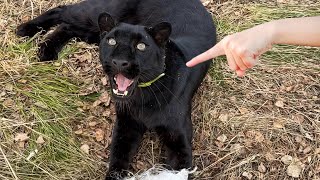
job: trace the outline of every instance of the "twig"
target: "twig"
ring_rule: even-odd
[[[13,177],[17,180],[18,180],[18,178],[15,173],[15,172],[12,167],[5,154],[3,150],[2,149],[1,144],[0,146],[0,150],[4,158],[12,173]]]

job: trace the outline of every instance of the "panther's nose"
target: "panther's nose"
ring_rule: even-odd
[[[130,66],[130,62],[129,62],[126,60],[113,59],[112,62],[112,63],[116,68],[121,69],[125,69],[129,67]]]

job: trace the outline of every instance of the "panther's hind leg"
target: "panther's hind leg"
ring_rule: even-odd
[[[40,46],[38,54],[40,61],[46,61],[55,60],[58,58],[58,54],[66,43],[68,43],[68,42],[71,38],[76,37],[76,35],[69,24],[63,23],[56,28],[54,32],[48,35],[48,36],[43,43],[40,44]]]
[[[25,36],[29,36],[29,37],[33,36],[37,33],[43,30],[45,32],[53,26],[62,23],[61,16],[63,12],[66,8],[68,6],[59,6],[45,12],[34,19],[20,25],[17,28],[16,34],[23,37]]]

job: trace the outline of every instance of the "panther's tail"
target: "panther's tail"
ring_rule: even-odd
[[[61,17],[63,13],[63,12],[66,8],[66,6],[60,6],[56,7],[47,11],[34,19],[20,25],[17,28],[16,34],[23,37],[26,36],[32,37],[33,36],[37,33],[41,31],[45,32],[55,25],[62,23],[62,19]]]

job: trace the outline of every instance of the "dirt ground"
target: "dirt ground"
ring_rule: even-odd
[[[57,61],[45,63],[39,63],[36,55],[37,45],[44,38],[38,35],[30,39],[16,37],[14,33],[17,25],[28,20],[49,9],[58,5],[76,2],[76,0],[65,0],[61,2],[57,0],[0,0],[0,7],[0,175],[0,179],[38,180],[43,179],[102,179],[108,164],[108,158],[112,126],[115,119],[114,108],[108,93],[109,87],[98,60],[97,47],[83,43],[70,42],[60,55]],[[224,57],[218,57],[194,99],[192,115],[194,126],[193,155],[195,165],[198,169],[194,175],[196,179],[294,179],[320,179],[320,48],[278,45],[263,55],[258,65],[248,72],[244,78],[238,78],[228,68]],[[320,15],[320,2],[307,0],[247,1],[209,0],[202,2],[212,14],[217,27],[219,38],[231,33],[237,32],[261,23],[282,18],[312,16]],[[137,173],[160,163],[163,161],[160,140],[152,133],[148,133],[132,165],[132,172]]]

